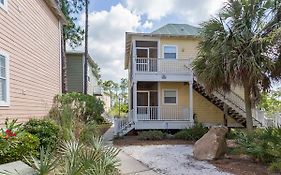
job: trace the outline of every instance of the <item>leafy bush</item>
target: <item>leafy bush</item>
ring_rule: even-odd
[[[271,170],[276,170],[281,171],[281,128],[268,128],[264,129],[256,129],[255,131],[251,132],[239,132],[236,139],[238,146],[236,149],[236,151],[249,155],[260,161],[264,163],[269,163],[270,165]]]
[[[46,151],[46,152],[41,150],[40,155],[40,159],[33,157],[32,161],[28,161],[28,164],[34,168],[38,174],[58,174],[67,175],[71,174],[108,175],[115,175],[119,174],[117,167],[120,165],[119,159],[117,157],[119,150],[116,148],[107,146],[103,146],[101,139],[93,138],[91,143],[87,145],[74,140],[63,142],[58,153],[58,156],[54,158],[54,155]]]
[[[104,120],[101,116],[101,115],[104,111],[104,104],[101,100],[96,98],[95,96],[87,95],[80,93],[73,92],[65,94],[56,96],[54,101],[54,105],[52,110],[50,112],[50,116],[57,115],[59,115],[59,111],[66,105],[70,105],[73,113],[74,113],[75,117],[78,118],[82,120],[86,123],[92,121],[96,121],[98,125],[99,124],[104,122]]]
[[[194,141],[199,139],[205,134],[208,132],[208,128],[205,127],[201,124],[197,123],[191,128],[185,129],[180,131],[175,134],[175,138],[178,139],[190,140]]]
[[[165,135],[162,131],[150,130],[152,131],[144,131],[139,133],[138,138],[141,140],[160,140],[164,139]]]
[[[0,136],[0,155],[1,159],[0,160],[0,164],[19,160],[23,160],[25,156],[27,156],[31,155],[35,156],[38,154],[37,150],[39,147],[39,143],[40,145],[39,139],[35,136],[27,132],[21,131],[18,130],[17,133],[12,131],[8,129],[4,132],[3,133],[4,129],[1,129]]]
[[[94,122],[88,122],[83,129],[80,136],[80,141],[84,143],[90,143],[92,140],[93,136],[99,136],[100,134],[98,127],[98,125]]]
[[[41,120],[37,119],[30,119],[25,125],[24,123],[23,129],[28,132],[38,137],[40,141],[40,147],[49,148],[52,150],[52,149],[56,148],[56,146],[59,140],[60,136],[60,129],[59,127],[53,120],[49,119],[45,119]]]
[[[119,116],[119,104],[117,103],[110,109],[109,114],[112,116]],[[126,115],[128,112],[128,104],[120,104],[120,115],[121,117]]]

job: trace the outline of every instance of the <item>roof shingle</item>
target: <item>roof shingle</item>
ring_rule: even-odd
[[[200,28],[196,27],[186,24],[167,24],[152,32],[150,33],[153,34],[167,35],[184,36],[182,35],[191,36],[198,36]]]

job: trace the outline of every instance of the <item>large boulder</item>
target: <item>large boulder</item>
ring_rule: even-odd
[[[226,151],[227,147],[225,136],[228,131],[228,128],[226,127],[212,127],[206,134],[195,143],[193,153],[194,157],[199,160],[212,160],[217,159],[223,155]]]

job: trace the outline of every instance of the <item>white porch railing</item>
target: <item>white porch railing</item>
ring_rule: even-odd
[[[151,107],[143,106],[138,106],[137,109],[137,120],[152,120],[156,121],[163,120],[176,120],[174,121],[181,120],[191,120],[188,107],[184,106],[149,106]]]
[[[133,122],[134,114],[134,110],[132,109],[133,110],[129,111],[126,117],[118,118],[114,118],[114,131],[115,133],[113,134],[117,135],[121,132],[125,131],[131,127],[134,123]]]
[[[259,120],[262,124],[263,127],[281,127],[281,114],[279,113],[275,114],[270,117],[267,117],[265,114],[265,112],[260,110],[256,109],[254,114],[255,118]]]
[[[182,74],[186,73],[191,72],[190,66],[191,60],[189,59],[172,59],[154,58],[135,58],[134,61],[135,72],[140,73],[148,72],[161,73],[169,73]]]

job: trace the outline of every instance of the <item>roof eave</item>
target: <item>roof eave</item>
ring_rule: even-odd
[[[45,0],[46,4],[48,5],[51,10],[56,16],[60,21],[62,25],[66,25],[67,24],[67,20],[63,13],[55,1],[56,0]]]

